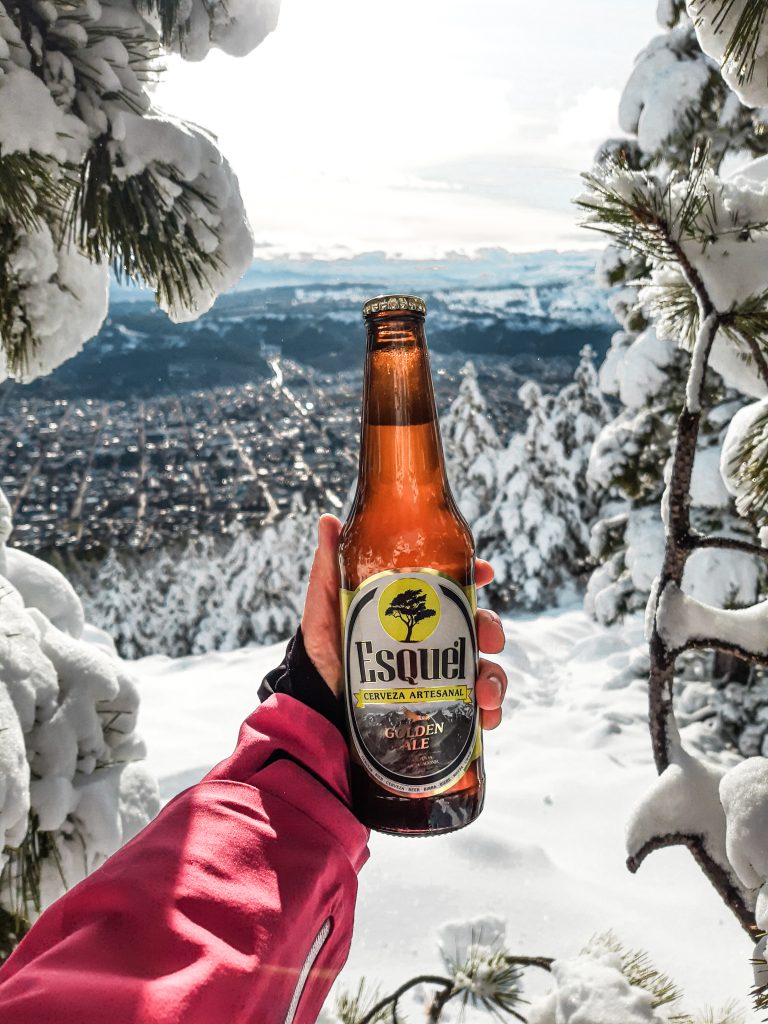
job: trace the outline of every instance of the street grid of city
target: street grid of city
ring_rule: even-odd
[[[0,485],[11,504],[14,522],[13,544],[35,552],[63,551],[102,553],[112,547],[144,549],[195,533],[222,533],[234,519],[256,529],[287,513],[296,494],[328,511],[340,511],[356,473],[361,383],[361,370],[329,374],[271,355],[272,378],[251,384],[122,401],[101,401],[97,398],[53,399],[28,395],[21,384],[0,391],[0,432],[8,440],[0,464]],[[500,423],[519,424],[521,415],[515,392],[523,379],[500,359],[476,358],[493,417]],[[456,394],[463,357],[451,356],[434,360],[437,402],[443,412]],[[542,377],[561,381],[564,368],[556,360],[542,368]]]

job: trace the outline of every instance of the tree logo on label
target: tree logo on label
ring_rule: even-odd
[[[385,587],[380,597],[378,607],[380,623],[386,632],[395,640],[402,643],[418,643],[428,638],[436,628],[440,620],[440,601],[437,593],[433,587],[421,580],[412,578],[401,578]]]

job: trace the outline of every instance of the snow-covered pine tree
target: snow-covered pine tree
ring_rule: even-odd
[[[137,642],[137,624],[145,613],[145,595],[135,572],[131,572],[131,566],[112,549],[108,553],[94,578],[85,577],[80,581],[86,618],[108,633],[123,657],[133,659],[146,653]]]
[[[606,498],[592,538],[591,552],[598,565],[588,586],[587,609],[606,623],[645,604],[664,542],[657,512],[686,374],[686,360],[675,341],[660,336],[650,323],[641,291],[652,270],[643,252],[614,240],[599,263],[598,275],[604,285],[616,287],[611,305],[620,325],[599,375],[603,390],[620,401],[619,411],[597,439],[589,469],[591,482],[603,488]],[[619,158],[630,169],[648,168],[661,180],[686,172],[698,138],[708,138],[707,166],[716,172],[727,158],[760,156],[768,150],[764,111],[745,108],[722,79],[717,63],[702,51],[684,2],[664,0],[658,6],[658,18],[666,32],[654,38],[638,57],[621,99],[618,118],[628,137],[608,140],[597,154],[598,163]],[[702,450],[718,446],[736,403],[744,402],[738,367],[729,366],[724,379],[708,378],[707,412],[701,425],[699,445]],[[697,496],[697,516],[714,527],[744,532],[721,491],[707,495],[702,487]],[[708,575],[701,557],[701,581]],[[750,600],[753,593],[747,589],[740,597]]]
[[[112,0],[108,3],[73,3],[68,0],[50,0],[44,3],[0,3],[0,255],[0,380],[9,374],[24,381],[48,372],[78,351],[98,330],[106,314],[109,268],[134,281],[142,281],[154,288],[157,300],[175,321],[194,318],[209,308],[218,293],[235,283],[252,259],[253,242],[234,175],[208,134],[194,126],[173,121],[154,108],[150,91],[167,53],[198,61],[213,47],[240,56],[252,50],[276,25],[279,0],[230,3],[223,0]]]
[[[71,357],[97,332],[107,313],[109,272],[153,287],[158,304],[176,321],[193,319],[209,308],[219,293],[236,282],[252,259],[253,243],[235,176],[208,134],[195,126],[172,121],[152,106],[151,88],[168,53],[199,61],[213,47],[238,56],[248,53],[275,27],[280,0],[186,0],[111,0],[99,3],[46,2],[0,3],[0,377],[31,381]],[[1,580],[3,629],[12,638],[0,678],[2,729],[9,741],[0,760],[2,901],[7,949],[26,918],[85,870],[89,870],[146,822],[157,796],[133,766],[142,749],[133,732],[138,694],[118,661],[81,641],[82,609],[60,574],[3,556],[0,567],[13,578]]]
[[[9,953],[35,915],[71,885],[99,865],[146,824],[159,808],[158,789],[143,763],[144,746],[135,731],[139,697],[135,682],[105,636],[99,645],[83,639],[84,617],[81,603],[64,577],[53,567],[30,555],[5,547],[10,525],[8,504],[0,492],[0,618],[4,643],[0,648],[0,820],[0,959]]]
[[[441,430],[446,458],[446,467],[454,496],[462,513],[469,523],[473,524],[489,510],[495,479],[497,451],[502,447],[497,433],[487,414],[487,404],[478,384],[477,374],[473,361],[467,361],[461,371],[462,379],[458,393],[441,422]]]
[[[222,556],[219,571],[222,583],[207,615],[202,620],[192,646],[192,650],[234,649],[249,643],[270,643],[288,637],[300,622],[305,591],[315,546],[315,530],[318,514],[315,508],[306,509],[300,498],[295,500],[290,513],[273,525],[268,526],[255,535],[242,528],[236,530],[232,543]]]
[[[175,658],[210,648],[201,648],[197,642],[204,621],[212,604],[219,600],[225,586],[222,576],[220,559],[216,556],[221,544],[211,535],[191,536],[180,554],[171,557],[172,571],[166,567],[167,582],[164,601],[157,609],[157,620],[153,629],[153,646],[157,650],[157,638],[162,636],[163,652]]]
[[[683,748],[675,716],[673,682],[677,659],[689,650],[717,651],[753,664],[767,664],[768,600],[733,609],[732,574],[738,559],[747,559],[746,574],[755,593],[768,558],[768,547],[729,529],[720,530],[696,516],[695,492],[701,486],[710,505],[717,455],[717,444],[702,444],[702,428],[715,412],[720,430],[727,429],[720,459],[722,475],[737,500],[737,510],[762,527],[768,500],[768,460],[764,458],[765,404],[768,393],[768,158],[751,160],[726,177],[716,172],[706,145],[695,146],[688,173],[636,168],[618,154],[585,176],[586,190],[579,202],[587,214],[587,224],[607,233],[621,248],[635,251],[647,262],[647,283],[637,294],[658,338],[673,340],[690,353],[659,514],[664,524],[664,549],[645,615],[649,642],[649,725],[659,779],[633,815],[628,831],[629,866],[635,871],[651,851],[676,844],[687,846],[731,911],[753,939],[766,929],[768,758],[751,758],[727,772],[697,759]],[[755,72],[768,44],[767,7],[747,0],[690,0],[697,34],[708,45],[716,36],[725,65],[751,97],[768,104],[768,78]],[[740,399],[707,408],[710,388],[724,385],[740,393]],[[690,592],[702,573],[702,555],[716,557],[707,567],[708,582],[717,599]],[[765,943],[757,948],[755,959],[765,961]],[[695,558],[700,559],[692,580],[688,576]],[[703,459],[705,470],[699,483],[695,478]],[[760,400],[743,408],[749,396]],[[764,974],[757,981],[765,989]]]
[[[608,409],[598,387],[591,348],[584,348],[574,380],[555,395],[546,395],[534,381],[525,383],[518,394],[528,414],[525,434],[513,436],[505,449],[498,453],[495,495],[489,511],[474,524],[478,550],[495,565],[495,578],[489,589],[492,599],[500,607],[542,608],[553,600],[560,589],[582,571],[588,551],[589,527],[596,511],[596,496],[586,480],[586,464],[597,432],[608,417]]]
[[[139,554],[111,552],[92,575],[80,579],[88,621],[110,633],[123,656],[132,658],[157,653],[178,657],[220,649],[229,650],[251,643],[267,644],[290,636],[300,619],[308,575],[314,553],[317,509],[306,509],[299,497],[286,517],[255,533],[235,523],[226,537],[194,536],[179,550],[152,550]]]

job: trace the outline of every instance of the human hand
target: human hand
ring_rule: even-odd
[[[343,685],[340,642],[339,605],[340,579],[338,561],[338,547],[342,524],[334,515],[322,515],[318,524],[318,544],[310,574],[301,626],[305,650],[319,673],[337,697],[342,695]],[[502,715],[501,707],[507,685],[506,674],[499,664],[480,658],[475,697],[481,710],[481,724],[484,729],[493,729],[500,723]],[[503,650],[505,639],[499,616],[494,612],[480,608],[477,613],[476,623],[479,649],[486,653],[495,654]],[[477,588],[487,585],[493,578],[493,570],[488,562],[477,559],[475,572]]]

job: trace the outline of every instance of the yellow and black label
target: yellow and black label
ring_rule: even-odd
[[[456,784],[479,751],[478,715],[474,694],[477,665],[474,588],[464,588],[448,576],[430,569],[416,569],[405,572],[385,572],[369,578],[353,593],[342,591],[343,653],[350,732],[356,757],[374,781],[389,791],[416,796],[437,794]]]

